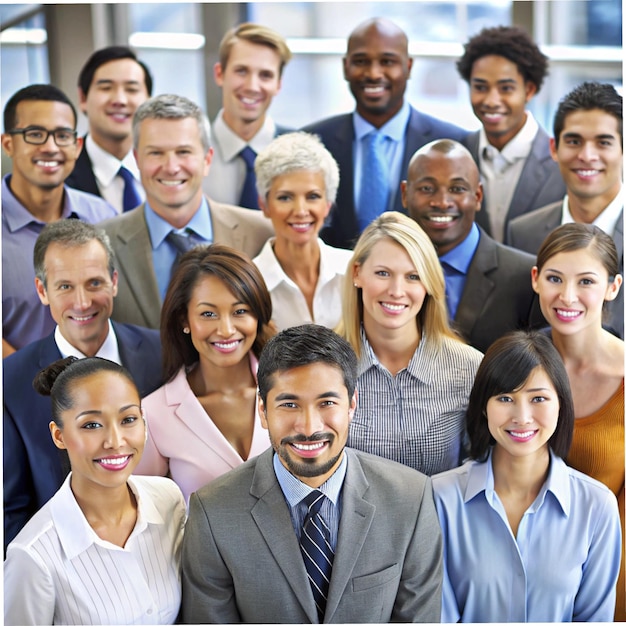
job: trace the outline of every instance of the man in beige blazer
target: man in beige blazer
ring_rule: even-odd
[[[210,143],[210,127],[206,116],[196,104],[183,97],[172,95],[163,95],[150,99],[137,109],[133,122],[134,151],[147,201],[136,209],[101,223],[109,236],[115,253],[119,280],[114,319],[119,322],[135,324],[159,329],[161,306],[168,286],[173,265],[180,251],[196,245],[217,242],[229,245],[253,257],[257,255],[265,242],[273,233],[271,224],[258,212],[212,201],[203,195],[202,182],[209,170],[213,153]]]

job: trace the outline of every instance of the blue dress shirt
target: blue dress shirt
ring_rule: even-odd
[[[551,452],[549,474],[536,499],[523,515],[516,536],[512,533],[503,505],[495,491],[491,453],[486,462],[471,461],[460,467],[433,477],[433,490],[444,539],[444,570],[442,622],[535,622],[612,621],[615,607],[615,588],[620,564],[621,540],[620,521],[616,498],[606,486],[566,465],[564,461]]]
[[[389,166],[389,186],[390,190],[387,211],[394,207],[396,196],[399,192],[399,186],[403,176],[402,169],[402,163],[406,141],[406,130],[410,117],[411,111],[409,103],[405,100],[402,107],[398,113],[377,131],[386,136],[382,147],[385,159]],[[355,136],[353,147],[354,163],[354,202],[357,207],[360,199],[363,144],[363,138],[371,132],[376,129],[355,111],[353,115],[354,130]]]
[[[299,542],[302,527],[308,511],[306,504],[301,501],[314,489],[305,484],[287,470],[280,460],[277,454],[273,455],[273,466],[279,484],[283,492],[289,509],[294,530]],[[330,538],[332,549],[336,550],[339,525],[341,513],[341,495],[347,467],[347,456],[344,452],[340,465],[327,481],[318,488],[326,497],[319,512],[330,529]]]
[[[459,245],[440,257],[440,262],[444,272],[445,281],[446,301],[448,309],[449,318],[451,321],[455,319],[458,306],[464,290],[466,282],[468,270],[478,245],[480,237],[480,233],[476,224],[474,223],[467,237]]]
[[[213,235],[209,204],[204,196],[200,206],[184,229],[174,229],[171,224],[155,213],[146,200],[145,207],[145,218],[151,241],[153,262],[159,290],[162,300],[164,299],[170,279],[172,267],[177,255],[175,247],[164,239],[173,231],[181,234],[187,230],[193,231],[202,242],[209,244],[213,242]]]

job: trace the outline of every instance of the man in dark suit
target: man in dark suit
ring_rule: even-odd
[[[177,256],[184,250],[197,244],[222,243],[237,249],[254,258],[274,231],[271,224],[261,212],[215,202],[203,196],[202,179],[209,171],[213,153],[210,143],[209,123],[201,109],[187,98],[174,95],[161,95],[148,100],[137,110],[133,125],[136,156],[147,201],[136,209],[103,222],[102,226],[111,239],[119,272],[119,291],[113,318],[117,321],[159,329],[161,307]]]
[[[536,260],[533,256],[498,243],[475,223],[475,216],[481,207],[482,191],[477,167],[468,151],[459,143],[449,140],[438,140],[427,145],[416,152],[409,165],[407,180],[402,182],[402,198],[409,215],[425,230],[435,246],[444,271],[448,309],[453,326],[474,347],[484,352],[495,340],[507,332],[515,329],[540,326],[545,323],[531,285],[531,270]]]
[[[120,213],[136,207],[143,197],[137,166],[132,151],[132,138],[131,125],[134,112],[152,93],[152,78],[146,65],[138,59],[130,48],[123,46],[111,46],[94,52],[82,68],[78,80],[78,93],[81,111],[87,116],[89,130],[84,139],[84,147],[71,174],[66,181],[69,186],[103,197]]]
[[[333,623],[438,622],[441,614],[442,542],[429,479],[421,473],[391,461],[344,447],[356,402],[357,358],[349,344],[329,329],[314,324],[285,329],[268,342],[261,355],[258,368],[259,410],[263,426],[269,430],[272,448],[192,494],[183,545],[182,568],[182,623]]]
[[[526,108],[529,102],[540,89],[548,70],[548,61],[530,37],[519,27],[500,27],[485,29],[469,40],[457,65],[461,77],[469,84],[471,105],[482,126],[480,130],[468,135],[464,143],[478,164],[484,187],[483,210],[477,215],[476,222],[498,241],[506,243],[507,226],[510,220],[562,197],[564,185],[558,169],[550,158],[549,137]]]
[[[554,120],[554,137],[550,145],[553,158],[558,165],[567,187],[567,192],[564,197],[527,215],[521,216],[510,223],[508,240],[512,246],[536,255],[546,236],[559,225],[572,222],[594,224],[614,238],[623,274],[623,212],[624,202],[622,184],[623,167],[622,130],[623,100],[612,85],[585,81],[560,101]],[[624,296],[622,288],[615,299],[606,303],[606,326],[619,337],[624,338]]]
[[[219,60],[214,66],[214,80],[222,90],[222,108],[218,113],[212,125],[212,138],[214,150],[212,165],[203,185],[206,193],[217,201],[259,210],[253,165],[257,154],[268,146],[277,135],[288,132],[286,128],[276,125],[268,113],[272,100],[280,92],[283,69],[292,57],[284,37],[265,26],[252,23],[243,23],[229,30],[222,39],[219,50]]]
[[[335,247],[352,248],[364,226],[384,210],[396,210],[404,212],[398,187],[412,154],[422,145],[439,138],[463,139],[467,131],[417,111],[405,100],[404,96],[412,65],[408,52],[408,40],[406,35],[395,23],[383,18],[374,18],[359,25],[349,36],[346,56],[343,60],[344,76],[356,101],[356,110],[352,113],[332,117],[307,126],[303,130],[318,135],[339,164],[341,174],[336,203],[321,234],[325,241]],[[374,162],[368,155],[368,140],[377,138],[382,143],[377,152],[381,155],[379,168],[371,173],[368,167]],[[379,198],[378,205],[374,206],[374,197]],[[373,192],[368,188],[371,182],[374,186]]]
[[[68,219],[48,224],[37,238],[34,254],[37,293],[43,304],[49,306],[57,327],[52,334],[28,345],[6,358],[3,364],[4,549],[29,519],[60,487],[68,470],[52,441],[48,426],[51,419],[50,398],[37,395],[31,383],[39,371],[62,357],[99,356],[122,364],[130,371],[143,397],[161,385],[161,349],[158,332],[134,326],[111,323],[110,317],[117,288],[117,275],[108,238],[101,229],[78,220]]]

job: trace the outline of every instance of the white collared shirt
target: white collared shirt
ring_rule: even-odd
[[[174,624],[180,605],[180,554],[186,511],[183,495],[172,480],[162,477],[130,476],[127,482],[137,499],[137,522],[123,548],[100,538],[88,523],[71,490],[71,473],[56,494],[34,516],[8,547],[4,570],[4,616],[6,624]]]
[[[298,286],[284,271],[275,255],[273,248],[274,238],[269,238],[258,256],[253,261],[262,274],[271,296],[273,313],[272,318],[279,330],[306,323],[315,323],[332,329],[339,323],[342,312],[342,287],[349,260],[352,256],[352,251],[332,247],[325,244],[322,240],[318,239],[320,250],[320,260],[319,275],[313,299],[313,319],[305,298]]]
[[[139,171],[132,150],[124,157],[121,161],[98,145],[88,133],[86,137],[84,147],[91,161],[94,175],[102,197],[114,207],[118,213],[123,213],[124,180],[117,174],[122,165],[131,172],[134,178],[135,189],[144,201],[145,193],[141,184]]]
[[[486,208],[490,219],[492,235],[496,240],[502,242],[504,237],[504,227],[508,210],[527,158],[531,151],[533,142],[538,131],[539,127],[531,112],[526,110],[527,118],[521,130],[499,151],[488,142],[484,128],[481,127],[479,137],[479,158],[480,170],[484,180]]]
[[[276,127],[274,121],[266,114],[264,123],[260,130],[247,142],[237,135],[223,120],[223,108],[218,114],[212,125],[211,132],[214,152],[208,175],[203,179],[203,189],[205,194],[216,201],[234,205],[239,205],[242,190],[246,175],[246,167],[243,159],[238,156],[245,146],[250,146],[257,154],[268,146],[275,137]]]
[[[623,185],[616,196],[596,218],[592,223],[611,236],[613,236],[617,224],[623,213],[624,200]],[[570,213],[568,197],[566,194],[563,201],[561,225],[576,222]]]
[[[109,360],[121,365],[121,358],[119,352],[119,348],[114,330],[110,318],[108,321],[109,329],[105,340],[95,356]],[[54,337],[57,347],[63,358],[74,356],[80,359],[87,356],[81,352],[66,340],[57,324],[55,331]]]

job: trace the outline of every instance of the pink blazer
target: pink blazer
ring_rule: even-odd
[[[183,367],[174,379],[147,396],[142,403],[145,409],[148,428],[148,437],[142,458],[135,471],[135,474],[169,476],[177,483],[188,502],[190,494],[219,476],[245,462],[225,438],[206,412],[189,386]],[[257,411],[255,419],[252,443],[248,458],[256,456],[269,447],[270,443],[267,430],[263,429]],[[250,352],[250,366],[256,377],[258,361]]]

